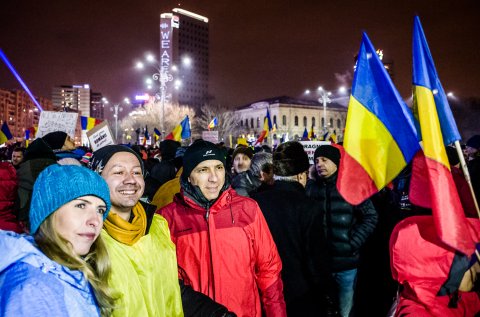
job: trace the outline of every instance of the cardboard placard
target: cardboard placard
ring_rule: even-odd
[[[38,127],[36,134],[36,138],[40,138],[44,136],[49,133],[57,131],[62,131],[66,133],[73,139],[75,138],[75,131],[78,117],[78,113],[70,112],[63,112],[45,111],[41,111]]]
[[[95,151],[107,145],[115,144],[115,142],[112,131],[110,130],[107,119],[87,132],[87,136],[91,147],[93,151]]]
[[[307,154],[309,159],[309,163],[312,164],[314,163],[313,159],[315,150],[320,146],[323,145],[329,145],[332,143],[329,141],[300,141],[300,142],[303,146],[305,151]]]
[[[202,131],[202,139],[206,141],[213,142],[211,143],[217,144],[219,141],[219,136],[218,131]]]

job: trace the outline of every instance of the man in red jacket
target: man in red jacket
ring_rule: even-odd
[[[184,281],[197,290],[209,296],[240,316],[262,316],[262,307],[266,316],[286,316],[285,304],[283,294],[283,285],[280,275],[282,264],[276,247],[261,211],[255,201],[239,195],[230,187],[225,171],[225,153],[212,143],[201,140],[190,146],[186,151],[183,158],[184,169],[181,178],[181,193],[176,195],[173,202],[159,211],[169,223],[172,240],[176,245],[179,269]]]

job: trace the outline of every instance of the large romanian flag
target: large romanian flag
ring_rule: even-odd
[[[474,243],[469,235],[465,215],[454,183],[445,149],[445,146],[461,138],[459,134],[444,91],[440,82],[419,18],[415,16],[413,40],[413,75],[414,111],[419,123],[423,147],[423,151],[416,156],[413,163],[409,197],[412,203],[426,207],[431,208],[438,236],[445,243],[451,247],[470,256],[474,251]]]
[[[0,132],[0,145],[3,144],[9,140],[13,138],[7,123],[5,122],[4,122],[1,127]]]
[[[171,133],[167,135],[165,139],[168,139],[177,141],[181,141],[181,139],[185,139],[190,138],[191,134],[190,124],[188,114],[181,122],[180,124],[175,127]]]
[[[385,69],[367,35],[364,33],[358,57],[356,69],[352,86],[352,92],[349,103],[344,138],[344,150],[339,168],[337,187],[342,196],[351,204],[356,205],[362,202],[380,190],[392,181],[411,160],[419,148],[417,136],[412,115],[394,86],[392,81]]]
[[[255,145],[259,143],[262,143],[264,139],[268,136],[269,131],[273,130],[272,129],[272,124],[268,108],[267,111],[264,121],[263,129],[260,135],[255,143]]]

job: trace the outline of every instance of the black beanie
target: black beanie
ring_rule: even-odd
[[[315,150],[314,157],[314,162],[319,157],[324,157],[330,159],[338,168],[340,161],[340,152],[336,147],[329,145],[321,145]]]
[[[299,142],[293,141],[283,143],[277,148],[273,154],[273,171],[274,175],[283,176],[292,176],[307,171],[309,168],[309,161],[308,156],[304,150],[303,146]]]
[[[225,156],[225,152],[214,144],[207,141],[201,140],[194,143],[186,149],[183,158],[183,169],[182,178],[186,181],[195,167],[202,162],[208,160],[219,160],[225,166],[226,161]]]
[[[144,175],[144,166],[143,161],[139,155],[135,151],[130,148],[126,146],[120,145],[107,145],[93,152],[92,156],[88,165],[88,167],[96,172],[101,175],[102,172],[107,163],[111,158],[115,154],[119,152],[127,152],[133,154],[139,160],[142,171],[142,175]]]
[[[177,149],[181,146],[181,143],[177,141],[171,140],[164,140],[160,142],[160,150],[162,161],[167,161],[172,160],[175,158]]]
[[[65,142],[68,134],[62,131],[56,131],[47,134],[41,138],[48,144],[48,146],[53,150],[58,150],[62,148]]]

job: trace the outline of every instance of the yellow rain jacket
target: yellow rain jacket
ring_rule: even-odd
[[[181,296],[179,284],[175,246],[171,240],[168,225],[165,219],[159,215],[154,215],[148,234],[144,236],[132,246],[120,243],[114,239],[102,228],[102,236],[106,244],[112,265],[112,272],[110,280],[110,284],[116,293],[120,293],[120,297],[116,302],[112,317],[147,316],[183,316]]]

